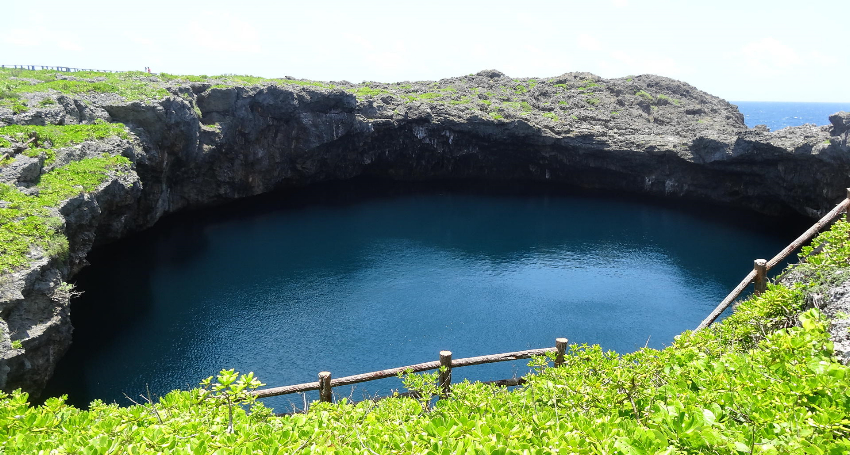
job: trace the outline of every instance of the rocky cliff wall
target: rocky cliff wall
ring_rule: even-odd
[[[652,75],[606,80],[588,73],[572,73],[549,79],[511,79],[493,70],[437,82],[356,85],[345,83],[306,85],[286,80],[249,86],[211,82],[149,81],[167,89],[170,97],[129,103],[117,94],[64,95],[51,92],[32,93],[30,105],[42,106],[19,114],[0,108],[0,123],[21,125],[90,123],[98,119],[126,124],[132,137],[89,142],[58,150],[56,162],[46,167],[43,160],[19,155],[0,169],[0,180],[29,191],[40,175],[71,161],[106,152],[123,155],[132,162],[131,171],[112,175],[95,190],[66,201],[57,208],[70,243],[66,258],[49,257],[34,247],[30,265],[3,276],[0,282],[0,327],[4,328],[0,349],[0,385],[5,391],[19,387],[32,392],[40,392],[70,342],[69,289],[65,284],[83,264],[91,247],[148,227],[166,213],[263,193],[282,186],[297,186],[364,175],[406,180],[452,179],[533,180],[729,204],[769,213],[795,212],[813,216],[832,208],[850,185],[849,114],[834,115],[832,127],[802,126],[769,133],[765,128],[748,129],[736,107],[681,82]],[[12,338],[21,341],[22,347],[12,347]]]

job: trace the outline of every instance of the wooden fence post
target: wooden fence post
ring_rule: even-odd
[[[767,261],[764,259],[758,259],[754,261],[754,270],[756,271],[756,275],[754,281],[754,294],[759,295],[766,291],[766,286],[767,280],[766,273],[766,269]]]
[[[452,351],[440,351],[440,366],[445,368],[440,370],[439,377],[439,384],[442,390],[442,397],[447,398],[451,391],[452,369]]]
[[[850,221],[850,206],[849,204],[847,208],[845,211],[845,221]],[[850,199],[850,188],[847,188],[847,199]]]
[[[554,363],[555,367],[559,367],[559,366],[563,365],[565,358],[565,354],[568,342],[568,338],[556,338],[556,347],[557,353],[556,358]]]
[[[320,401],[323,402],[332,403],[333,401],[331,383],[331,373],[327,371],[323,371],[318,374],[319,380],[319,387]]]

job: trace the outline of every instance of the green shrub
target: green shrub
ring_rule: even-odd
[[[635,93],[635,95],[646,100],[650,102],[654,101],[654,99],[652,95],[647,92],[643,90],[639,90],[639,91]]]
[[[359,97],[371,97],[391,93],[387,90],[375,88],[367,87],[362,87],[352,90],[355,95]]]
[[[169,95],[168,91],[145,80],[149,75],[142,72],[105,73],[93,72],[73,72],[73,77],[80,80],[66,80],[56,79],[57,72],[53,70],[21,70],[16,73],[8,69],[0,69],[0,90],[7,95],[28,93],[45,92],[53,90],[63,93],[72,94],[101,93],[113,93],[121,96],[128,100],[151,99],[163,98]],[[38,80],[35,84],[19,79],[13,81],[10,77],[15,77]]]
[[[30,262],[30,252],[33,247],[41,248],[48,257],[63,257],[68,248],[68,243],[62,231],[62,220],[52,215],[48,208],[57,207],[60,202],[83,192],[89,192],[105,181],[110,174],[119,168],[129,166],[129,161],[125,157],[104,155],[103,157],[86,159],[74,162],[43,175],[37,186],[38,194],[33,196],[24,193],[11,185],[0,183],[0,200],[3,204],[0,208],[0,274],[7,273],[24,266]]]
[[[63,125],[48,125],[44,126],[30,125],[11,125],[4,127],[0,127],[0,147],[8,147],[12,144],[4,137],[9,137],[21,142],[27,142],[32,134],[37,134],[38,140],[30,144],[24,154],[34,157],[44,154],[46,157],[45,164],[51,164],[55,159],[57,149],[88,140],[95,140],[113,136],[117,136],[125,139],[129,137],[123,124],[115,123],[107,123],[100,121],[93,124]]]

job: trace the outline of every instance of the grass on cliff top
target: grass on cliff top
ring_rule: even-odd
[[[65,73],[52,70],[29,70],[4,68],[0,70],[0,104],[13,105],[20,100],[21,95],[26,93],[47,92],[51,90],[71,95],[105,93],[121,95],[127,101],[162,98],[169,95],[167,90],[148,80],[150,76],[146,73],[138,71],[116,73],[84,72]],[[71,77],[76,80],[68,80],[58,79],[57,75],[65,77]]]
[[[29,195],[11,185],[0,183],[0,275],[11,272],[30,263],[33,246],[42,250],[46,255],[52,257],[60,257],[67,253],[68,242],[62,231],[62,220],[51,213],[50,209],[58,206],[60,202],[84,192],[90,192],[106,180],[109,175],[117,169],[129,166],[130,162],[125,157],[106,155],[73,162],[43,175],[36,187],[38,191],[37,195]]]
[[[172,453],[179,454],[306,453],[517,454],[810,454],[833,455],[850,453],[850,368],[835,361],[825,319],[818,310],[805,308],[806,293],[822,292],[823,286],[848,273],[850,225],[843,221],[819,237],[802,254],[822,248],[801,270],[808,280],[789,287],[770,285],[766,293],[742,302],[734,314],[705,331],[684,333],[663,350],[645,349],[624,356],[595,346],[571,345],[562,368],[549,367],[551,359],[537,358],[530,363],[538,372],[527,377],[527,384],[512,391],[469,381],[452,385],[452,395],[435,403],[405,398],[351,404],[344,399],[335,404],[314,403],[308,413],[278,418],[259,403],[228,407],[229,398],[243,397],[247,382],[236,382],[233,371],[222,371],[216,384],[188,391],[174,391],[151,403],[125,407],[95,401],[87,411],[66,405],[61,398],[50,398],[41,406],[29,406],[26,394],[15,392],[0,399],[0,435],[5,453]],[[436,375],[409,375],[406,385],[427,392],[436,390]]]
[[[126,139],[129,137],[124,125],[119,123],[107,123],[102,121],[92,124],[66,125],[48,125],[44,126],[32,125],[11,125],[0,128],[0,147],[11,147],[10,139],[20,143],[25,143],[37,134],[37,140],[32,142],[23,153],[28,156],[35,157],[45,154],[45,164],[51,164],[55,159],[57,149],[89,140],[95,140],[115,136]],[[6,163],[0,162],[0,168]]]

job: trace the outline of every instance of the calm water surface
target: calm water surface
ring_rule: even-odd
[[[136,398],[148,385],[154,394],[192,385],[223,368],[254,372],[270,386],[316,381],[317,371],[330,370],[336,377],[433,360],[441,349],[453,350],[455,358],[550,346],[558,336],[623,352],[669,344],[677,333],[695,327],[749,270],[753,259],[773,256],[801,231],[799,224],[703,205],[687,210],[639,200],[558,192],[498,192],[422,189],[365,190],[346,185],[330,185],[167,218],[149,231],[91,253],[89,266],[75,280],[83,295],[73,303],[74,343],[69,354],[62,360],[48,393],[69,393],[71,402],[82,406],[94,398],[128,404],[125,394]],[[501,379],[528,372],[525,361],[455,370],[455,378]],[[386,393],[401,383],[392,379],[335,392],[360,398],[367,393]],[[277,398],[266,402],[281,411],[289,408],[289,399]]]

